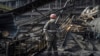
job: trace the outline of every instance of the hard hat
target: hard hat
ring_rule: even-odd
[[[56,19],[57,18],[56,14],[51,14],[50,17],[50,19]]]

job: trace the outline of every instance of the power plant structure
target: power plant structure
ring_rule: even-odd
[[[49,54],[50,52],[51,56],[55,56],[55,55],[55,52],[59,53],[56,56],[100,56],[100,1],[98,0],[0,0],[0,56],[48,56],[48,52]],[[57,36],[57,41],[55,38],[54,42],[56,41],[57,42],[56,44],[57,50],[56,52],[55,49],[55,47],[53,47],[54,50],[50,51],[48,51],[49,43],[51,46],[56,45],[53,43],[50,44],[50,43],[51,42],[46,39],[48,38],[49,40],[50,36],[56,38]],[[45,33],[44,29],[45,26],[49,21],[51,21],[58,25],[58,28],[54,31],[53,31],[49,29],[57,26],[52,25],[52,22],[48,29],[45,29],[46,31]],[[54,14],[57,16],[55,21],[54,22],[54,18],[50,18],[51,16],[49,15]],[[57,33],[53,33],[54,35],[51,34],[51,32],[55,32]],[[49,25],[48,23],[47,27]],[[50,34],[52,35],[49,35]]]

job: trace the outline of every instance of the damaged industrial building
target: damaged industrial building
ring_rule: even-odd
[[[100,17],[100,0],[0,0],[0,56],[100,56]]]

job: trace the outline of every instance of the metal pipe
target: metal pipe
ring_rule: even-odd
[[[41,14],[42,16],[46,17],[48,16],[46,16],[41,12],[39,10],[35,9],[36,11],[37,12]]]
[[[64,5],[63,7],[64,9],[70,0],[66,0],[65,4]],[[56,24],[59,19],[60,17],[60,14],[57,18],[56,22],[55,22]],[[60,11],[62,15],[63,11],[63,10]]]

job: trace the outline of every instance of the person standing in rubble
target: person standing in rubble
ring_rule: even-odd
[[[53,48],[55,56],[58,56],[57,47],[57,39],[58,39],[56,35],[58,27],[58,26],[55,22],[57,17],[56,14],[51,14],[50,16],[50,20],[46,23],[43,29],[44,33],[45,33],[46,39],[48,43],[47,49],[48,51],[48,56],[51,56],[52,52],[51,53],[52,48]]]

